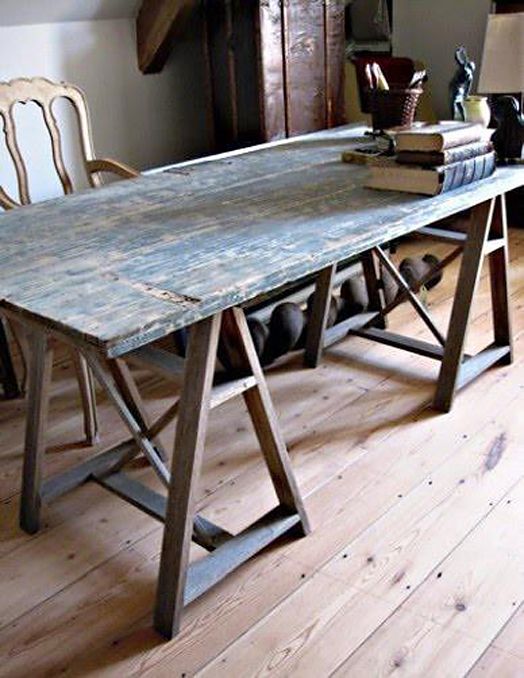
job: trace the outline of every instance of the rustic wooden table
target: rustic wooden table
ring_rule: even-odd
[[[40,506],[91,478],[165,523],[154,624],[166,638],[177,634],[182,608],[283,533],[307,534],[309,526],[262,371],[248,331],[242,304],[307,275],[319,274],[306,351],[306,364],[316,366],[323,347],[352,332],[443,361],[434,405],[441,410],[449,409],[456,389],[491,365],[512,359],[507,286],[507,248],[504,193],[524,184],[524,169],[500,168],[493,178],[433,199],[398,193],[377,192],[363,188],[365,168],[340,163],[340,152],[362,141],[362,128],[349,126],[199,162],[181,164],[156,174],[16,210],[0,218],[0,309],[25,324],[31,343],[27,426],[20,525],[29,533],[39,530]],[[280,505],[235,537],[195,513],[195,487],[200,469],[209,410],[238,395],[244,396]],[[51,356],[48,337],[54,333],[80,350],[131,432],[130,440],[61,475],[42,481],[42,470]],[[414,294],[406,287],[380,245],[414,231],[451,241],[457,246],[444,263],[464,254],[448,338],[437,329]],[[337,261],[362,255],[372,310],[326,331],[325,321],[331,281]],[[181,398],[156,423],[148,424],[121,357],[137,359],[182,381]],[[385,317],[393,305],[384,306],[375,264],[377,257],[388,267],[437,340],[437,345],[407,339],[385,330]],[[489,255],[495,328],[494,342],[476,357],[464,356],[464,341],[471,302],[484,256]],[[225,323],[250,363],[251,374],[228,383],[213,384],[219,331]],[[167,488],[167,498],[134,481],[122,469],[126,462],[141,451]],[[153,346],[154,341],[190,325],[189,348],[185,360]],[[176,415],[178,420],[173,460],[169,471],[155,436]],[[471,223],[467,234],[427,227],[431,223],[473,207]],[[187,566],[191,538],[211,551],[207,558]]]

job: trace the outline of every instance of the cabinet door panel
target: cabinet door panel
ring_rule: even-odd
[[[216,0],[205,0],[205,6],[207,49],[210,72],[212,109],[214,124],[215,140],[217,150],[226,150],[234,147],[238,132],[234,55],[231,48],[232,30],[232,13],[230,3]]]
[[[260,93],[261,87],[258,41],[258,9],[256,0],[230,0],[232,9],[231,48],[233,53],[234,67],[237,133],[236,138],[236,146],[241,147],[262,142],[264,138],[262,126]]]
[[[285,137],[287,132],[284,75],[283,34],[282,5],[281,0],[260,0],[259,21],[259,58],[261,78],[261,95],[262,124],[264,132],[264,138],[268,141]]]
[[[345,23],[344,19],[345,9],[345,0],[326,0],[325,5],[326,49],[326,83],[327,93],[326,104],[327,126],[331,127],[344,124],[345,120],[344,82],[345,64]]]
[[[309,0],[305,3],[294,0],[284,0],[284,30],[287,115],[288,135],[293,135],[326,128],[326,71],[325,48],[325,23],[324,0]]]

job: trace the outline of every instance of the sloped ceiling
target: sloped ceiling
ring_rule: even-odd
[[[126,18],[135,18],[142,0],[0,0],[0,26],[26,25],[48,23]]]

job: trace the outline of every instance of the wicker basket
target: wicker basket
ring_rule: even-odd
[[[411,89],[392,88],[389,90],[382,90],[374,89],[369,91],[370,105],[373,129],[378,131],[398,126],[409,126],[413,124],[417,106],[423,90],[419,88]]]

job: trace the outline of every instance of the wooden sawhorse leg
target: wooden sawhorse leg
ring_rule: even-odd
[[[433,404],[436,409],[443,412],[450,411],[456,391],[491,366],[497,364],[509,364],[512,360],[512,344],[508,279],[508,246],[505,195],[477,207],[473,210],[464,251],[436,393]],[[464,361],[464,350],[472,303],[479,281],[483,261],[486,255],[489,259],[494,329],[494,342],[478,354]]]
[[[326,328],[334,277],[336,272],[336,264],[332,264],[324,269],[318,274],[315,287],[312,310],[308,322],[304,360],[304,366],[316,369],[321,358],[323,349],[328,345],[346,336],[353,328],[356,323],[362,325],[361,317],[351,318],[341,323],[327,332]],[[381,313],[385,305],[381,279],[377,264],[371,251],[367,251],[360,257],[369,301],[368,312],[362,315],[365,321],[374,318],[373,323],[375,327],[386,328],[386,315]],[[329,338],[327,334],[335,336]]]
[[[343,321],[328,329],[325,322],[331,289],[334,266],[327,267],[319,276],[315,293],[314,307],[306,343],[306,366],[317,366],[323,348],[351,334],[442,362],[433,407],[445,413],[450,410],[456,391],[493,365],[510,363],[512,359],[512,345],[508,280],[508,246],[505,195],[501,196],[473,208],[468,233],[449,231],[434,227],[422,227],[417,233],[436,239],[455,243],[456,247],[411,288],[379,245],[364,256],[363,263],[372,307],[370,313],[363,313]],[[440,332],[416,294],[435,274],[453,262],[461,253],[463,257],[447,337]],[[489,260],[492,307],[494,327],[494,342],[474,356],[465,356],[464,350],[472,303],[480,277],[482,264],[486,256]],[[436,345],[414,338],[410,338],[384,329],[384,317],[404,301],[408,301],[437,341]],[[399,294],[384,306],[374,260],[375,254],[399,286]]]
[[[23,477],[20,516],[20,527],[31,535],[38,531],[40,523],[42,465],[45,451],[45,438],[49,400],[49,389],[51,380],[52,364],[52,353],[46,332],[33,330],[29,333],[28,340],[30,349],[29,358],[25,450],[23,468]]]
[[[26,430],[20,520],[20,527],[30,534],[36,533],[40,526],[40,512],[42,503],[59,497],[90,479],[97,479],[117,471],[142,451],[166,487],[169,482],[169,473],[163,462],[163,456],[157,445],[149,441],[148,426],[139,416],[141,401],[136,402],[131,394],[131,389],[119,391],[123,384],[119,381],[120,377],[125,381],[128,376],[116,366],[116,361],[104,361],[94,351],[87,349],[78,362],[85,376],[91,380],[94,373],[133,436],[131,439],[43,482],[42,469],[45,453],[45,440],[52,366],[52,350],[45,331],[32,329],[27,333],[29,362]],[[153,425],[159,431],[172,420],[174,408]],[[157,436],[154,431],[150,438]],[[113,367],[117,376],[113,377]],[[80,355],[75,348],[74,353]]]
[[[155,627],[164,637],[171,638],[178,632],[183,607],[207,590],[230,572],[282,534],[297,530],[305,535],[310,529],[300,495],[290,467],[287,451],[280,433],[267,387],[243,313],[240,309],[233,309],[224,313],[224,319],[236,333],[251,367],[253,380],[243,394],[280,503],[279,507],[236,536],[231,538],[208,557],[189,566],[189,551],[195,515],[195,491],[201,467],[212,393],[213,379],[221,321],[221,313],[200,322],[191,328],[186,367],[180,403],[166,515],[154,620]]]
[[[308,321],[304,361],[305,367],[316,368],[320,360],[324,344],[324,338],[330,305],[330,301],[334,275],[336,271],[336,263],[324,269],[318,274],[316,282],[313,300],[312,311]]]
[[[93,480],[165,524],[155,623],[160,632],[169,638],[177,632],[183,606],[203,593],[234,569],[282,535],[290,533],[308,534],[309,525],[266,384],[243,312],[235,309],[225,313],[225,321],[231,324],[251,368],[252,375],[214,386],[213,380],[221,318],[220,314],[192,327],[181,398],[150,426],[143,419],[129,383],[115,360],[105,359],[87,345],[80,348],[87,363],[132,434],[132,438],[42,483],[42,472],[52,356],[46,332],[32,330],[29,335],[30,351],[27,429],[20,522],[22,529],[32,534],[39,530],[41,504],[59,497],[89,480]],[[200,470],[209,410],[240,394],[244,396],[280,505],[238,535],[234,536],[195,513],[194,493]],[[144,453],[163,484],[168,487],[168,499],[123,473],[123,466],[140,452]],[[164,464],[160,451],[151,440],[179,414],[171,475]],[[202,559],[188,569],[189,544],[191,539],[212,553],[211,559]],[[179,369],[180,357],[167,354],[162,357],[173,364],[168,369],[174,375]]]

